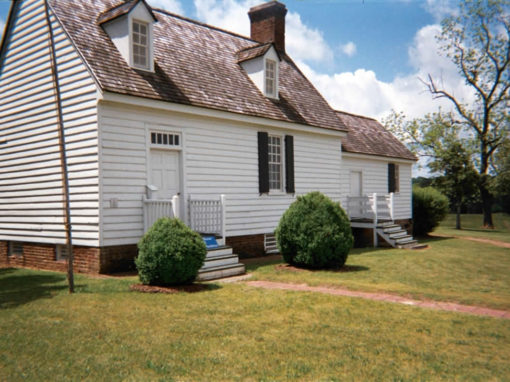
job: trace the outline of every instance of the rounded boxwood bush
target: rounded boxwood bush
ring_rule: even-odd
[[[353,243],[353,239],[349,219],[341,206],[319,192],[312,192],[303,196],[299,196],[296,201],[291,204],[281,218],[275,233],[279,249],[285,261],[292,265],[308,268],[339,268],[344,265]]]
[[[436,189],[432,187],[427,187],[423,188],[415,186],[413,190],[413,234],[416,236],[422,236],[433,231],[446,216],[449,209],[449,203],[448,198]]]
[[[135,261],[142,284],[159,285],[171,285],[193,283],[204,261],[207,252],[205,244],[201,236],[189,228],[180,219],[164,218],[159,218],[138,243],[139,254]]]

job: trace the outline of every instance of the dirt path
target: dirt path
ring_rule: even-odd
[[[455,236],[436,234],[434,232],[434,234],[430,236],[437,237],[451,238],[467,240],[484,243],[489,244],[500,247],[506,248],[510,248],[510,243],[508,243],[496,240],[467,236]]]
[[[510,319],[510,311],[492,309],[488,308],[446,302],[415,300],[400,296],[390,294],[355,291],[345,289],[324,287],[315,287],[304,284],[295,284],[265,281],[247,281],[244,283],[250,286],[268,289],[274,289],[296,291],[316,292],[333,295],[362,298],[372,300],[396,303],[415,306],[432,309],[465,313],[476,315],[494,317],[506,319]]]

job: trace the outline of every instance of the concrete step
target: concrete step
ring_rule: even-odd
[[[234,255],[230,254],[232,255],[227,255],[211,257],[212,258],[206,258],[202,267],[202,269],[207,268],[230,265],[239,263],[238,255]]]
[[[278,254],[281,252],[277,249],[279,248],[276,248],[272,249],[266,249],[265,253],[268,254]]]
[[[228,246],[219,246],[218,248],[210,249],[209,249],[207,253],[206,258],[212,258],[220,256],[228,255],[232,255],[232,247]]]
[[[226,277],[240,275],[245,273],[245,265],[240,263],[235,264],[224,266],[212,267],[202,268],[199,272],[197,276],[197,281],[201,281],[212,280],[221,278]]]

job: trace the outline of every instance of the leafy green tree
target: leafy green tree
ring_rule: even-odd
[[[471,160],[471,155],[461,142],[453,141],[446,148],[428,165],[433,171],[442,172],[443,176],[436,179],[435,183],[438,187],[449,199],[456,212],[456,229],[461,229],[461,206],[468,198],[476,193],[476,188],[478,179],[478,175]]]
[[[422,118],[407,120],[403,113],[393,113],[384,122],[387,127],[407,143],[409,148],[416,154],[428,159],[428,166],[431,171],[443,175],[426,184],[423,180],[421,183],[426,186],[432,184],[440,189],[449,199],[457,214],[457,229],[461,228],[460,216],[461,206],[464,201],[475,194],[478,180],[478,175],[473,165],[472,157],[475,150],[474,143],[470,136],[463,134],[462,124],[458,123],[452,114],[440,112],[428,114]]]
[[[464,129],[469,132],[477,143],[477,164],[479,176],[478,185],[483,203],[483,226],[493,228],[492,213],[492,196],[490,186],[490,164],[494,155],[508,134],[510,122],[508,113],[510,106],[510,0],[464,0],[460,5],[458,14],[445,18],[442,22],[442,31],[438,39],[442,42],[443,52],[457,67],[466,84],[474,91],[475,99],[473,103],[466,104],[454,94],[438,85],[437,79],[429,75],[426,84],[434,98],[446,98],[454,105],[455,116]]]
[[[496,196],[498,197],[503,208],[506,212],[510,212],[510,139],[506,139],[495,154],[492,164],[494,171],[496,175],[493,180],[493,185]]]

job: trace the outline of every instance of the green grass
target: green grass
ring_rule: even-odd
[[[305,283],[309,285],[327,285],[367,291],[387,292],[419,298],[458,302],[502,309],[510,309],[510,249],[460,239],[438,238],[425,241],[431,247],[423,250],[375,249],[369,248],[351,250],[344,270],[339,272],[329,271],[310,271],[304,270],[296,271],[278,268],[279,262],[267,263],[248,267],[253,273],[255,279],[295,283]]]
[[[394,380],[398,381],[435,380],[465,380],[482,381],[507,379],[510,374],[510,321],[422,309],[414,307],[311,293],[263,290],[240,284],[213,284],[207,291],[171,295],[143,294],[127,291],[136,278],[114,279],[100,279],[77,275],[77,294],[68,295],[64,274],[26,270],[0,269],[0,380],[17,381],[107,380],[146,381],[265,381],[282,380],[327,381]],[[368,271],[352,272],[359,277]]]
[[[468,236],[488,239],[502,241],[510,243],[510,215],[502,213],[495,213],[493,216],[493,221],[496,229],[486,229],[482,227],[483,219],[481,214],[465,214],[461,215],[461,230],[455,229],[456,214],[449,214],[446,218],[432,234],[436,233],[438,234],[452,236]]]

